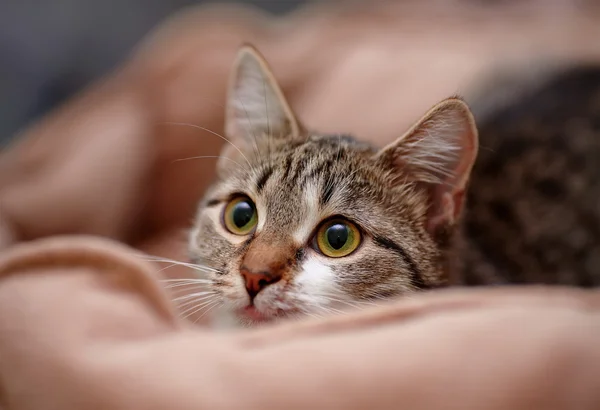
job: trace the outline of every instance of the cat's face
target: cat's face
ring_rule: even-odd
[[[456,99],[446,100],[432,110],[408,134],[380,151],[344,135],[324,136],[305,130],[293,115],[265,63],[255,50],[247,47],[240,51],[233,73],[227,115],[227,134],[233,144],[227,146],[219,163],[219,178],[208,191],[200,206],[190,238],[190,251],[193,262],[214,269],[205,275],[221,300],[220,309],[229,313],[239,322],[246,325],[303,315],[318,316],[415,291],[445,285],[447,270],[446,252],[462,203],[463,193],[476,150],[476,134],[470,114],[464,103]]]

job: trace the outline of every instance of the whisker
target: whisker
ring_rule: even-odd
[[[351,307],[358,308],[358,306],[350,302],[348,302],[344,300],[338,299],[331,297],[323,296],[326,300],[328,302],[333,302],[342,303],[346,305]]]
[[[320,295],[328,300],[330,300],[336,302],[343,303],[347,305],[352,307],[361,308],[361,306],[359,305],[376,306],[376,304],[371,302],[359,301],[349,301],[342,299],[326,294],[325,294]]]
[[[189,267],[185,265],[182,264],[184,263],[171,263],[171,264],[158,270],[157,273],[159,273],[171,268],[172,268],[176,266],[182,266]],[[204,271],[205,273],[207,272],[205,271]],[[165,263],[167,263],[166,261]],[[197,268],[196,270],[198,270]]]
[[[191,160],[196,159],[211,158],[215,158],[227,160],[232,162],[239,166],[240,168],[244,168],[241,164],[234,160],[230,158],[222,156],[213,155],[213,156],[208,155],[205,155],[201,156],[197,156],[185,158],[177,159],[172,162],[178,162]]]
[[[320,305],[315,305],[315,307],[319,308],[327,313],[332,314],[343,314],[344,312],[334,308],[322,306]]]
[[[212,295],[216,294],[216,292],[212,291],[206,291],[204,292],[199,292],[183,296],[178,297],[173,299],[173,302],[176,302],[190,299],[203,296]]]
[[[220,270],[206,266],[189,263],[184,262],[166,258],[162,258],[150,256],[141,256],[141,258],[149,261],[161,263],[170,263],[174,265],[178,265],[182,266],[187,267],[194,270],[205,272],[222,273]]]
[[[195,293],[205,291],[206,287],[181,287],[177,288],[172,288],[168,290],[170,298],[174,298],[179,297],[191,294],[191,293]]]
[[[240,154],[246,161],[251,170],[252,166],[249,160],[239,148],[239,147],[227,138],[222,135],[211,130],[194,124],[175,122],[164,122],[163,124],[171,125],[175,125],[186,126],[199,129],[210,133],[222,139],[232,145]]]
[[[212,269],[207,267],[204,267],[200,265],[196,265],[184,262],[168,260],[151,259],[147,259],[148,261],[160,263],[168,263],[172,264],[166,268],[169,268],[175,266],[183,266],[195,270],[212,271]]]
[[[201,287],[202,286],[207,287],[205,286],[209,286],[213,284],[213,282],[209,281],[187,281],[185,282],[181,281],[183,282],[170,283],[165,285],[165,288],[172,288],[186,286],[192,286],[192,285]]]
[[[314,319],[322,319],[323,317],[323,316],[318,314],[314,312],[311,312],[306,309],[301,309],[301,310],[303,314],[308,316]]]
[[[196,278],[182,278],[180,279],[159,279],[160,282],[185,282],[204,283],[213,283],[214,281],[210,279]]]
[[[206,295],[202,297],[198,297],[194,299],[181,303],[178,304],[178,308],[181,310],[188,306],[193,305],[197,307],[199,303],[211,301],[209,300],[215,300],[215,296],[213,295]]]
[[[195,320],[194,321],[193,323],[195,324],[196,323],[204,316],[210,311],[214,308],[217,307],[221,307],[223,304],[223,302],[219,303],[218,303],[210,307]]]
[[[205,300],[198,304],[196,304],[186,309],[182,312],[179,314],[185,319],[206,307],[208,305],[218,300],[216,296],[212,299]]]
[[[165,270],[169,269],[173,267],[178,266],[178,264],[173,264],[169,265],[158,270],[157,273],[159,273]]]
[[[177,302],[175,302],[180,310],[187,306],[191,304],[195,304],[197,307],[199,303],[204,302],[210,300],[214,300],[217,295],[215,294],[202,295],[198,295],[194,294],[195,295],[188,295],[193,297],[186,300],[180,300]]]
[[[207,309],[212,306],[218,303],[218,300],[210,300],[201,304],[201,306],[194,310],[190,313],[185,316],[184,319],[187,319],[192,316],[205,309]]]

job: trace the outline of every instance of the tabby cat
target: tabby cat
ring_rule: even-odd
[[[481,150],[474,115],[467,104],[457,96],[438,103],[401,137],[380,149],[345,135],[323,135],[306,129],[297,119],[262,56],[249,45],[240,50],[232,72],[226,115],[226,134],[229,140],[218,163],[218,178],[202,199],[189,240],[190,259],[204,273],[208,291],[201,292],[204,306],[212,304],[219,317],[226,317],[238,324],[249,325],[306,315],[317,316],[420,291],[452,285],[467,285],[540,283],[591,286],[600,284],[600,178],[596,178],[600,153],[600,70],[571,71],[553,77],[536,89],[521,93],[511,103],[488,112],[479,123]]]

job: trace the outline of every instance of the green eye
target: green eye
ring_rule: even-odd
[[[361,237],[360,232],[355,225],[348,221],[336,219],[327,222],[320,227],[317,233],[316,242],[319,249],[323,254],[329,257],[336,258],[343,257],[348,255],[358,248],[361,242]]]
[[[224,210],[223,219],[226,229],[232,233],[238,235],[245,235],[251,232],[257,224],[258,218],[255,206],[253,202],[247,197],[241,196],[235,198],[228,203]]]

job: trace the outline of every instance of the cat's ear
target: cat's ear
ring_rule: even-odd
[[[478,147],[478,133],[472,113],[466,103],[458,98],[449,98],[439,103],[423,116],[408,132],[378,153],[377,158],[396,168],[404,179],[408,175],[410,179],[425,186],[429,194],[428,223],[427,229],[434,235],[441,226],[452,226],[462,210],[464,198],[472,167],[476,159]]]
[[[285,98],[269,66],[259,52],[250,45],[245,45],[238,52],[231,74],[226,106],[225,132],[229,137],[240,142],[266,137],[270,138],[289,137],[297,136],[300,131],[300,125]]]

